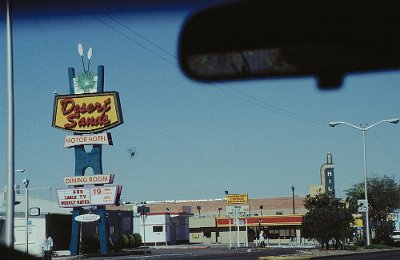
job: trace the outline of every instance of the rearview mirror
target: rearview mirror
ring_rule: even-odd
[[[321,89],[341,86],[344,74],[391,69],[398,69],[400,65],[400,38],[395,26],[400,20],[398,13],[400,2],[392,0],[275,0],[264,1],[245,1],[217,7],[199,12],[188,19],[181,33],[179,52],[180,65],[185,74],[196,80],[205,81],[214,81],[262,77],[315,76]]]

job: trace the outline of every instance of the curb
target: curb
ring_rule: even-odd
[[[257,259],[262,260],[283,260],[281,259],[290,260],[300,260],[311,259],[314,257],[308,256],[267,256],[265,257],[260,257]]]
[[[288,260],[292,260],[311,259],[315,259],[330,258],[348,256],[358,255],[369,254],[378,254],[382,252],[389,251],[400,251],[400,249],[387,249],[383,250],[373,251],[367,252],[369,251],[359,252],[350,252],[342,254],[322,255],[317,256],[315,255],[306,256],[298,255],[290,255],[270,256],[260,257],[257,259],[262,260],[284,260],[282,259]]]

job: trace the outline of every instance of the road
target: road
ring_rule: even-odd
[[[145,256],[143,255],[108,256],[90,257],[89,259],[109,260],[113,259],[148,259],[146,260],[155,259],[169,260],[182,259],[193,259],[193,258],[201,260],[212,259],[238,259],[236,260],[245,259],[257,259],[261,256],[276,256],[284,254],[294,254],[297,249],[295,248],[281,249],[283,248],[267,248],[263,249],[245,248],[235,248],[231,249],[224,247],[196,248],[178,248],[171,248],[167,249],[163,248],[154,248],[150,249],[152,253]]]
[[[255,260],[260,257],[271,256],[278,256],[295,254],[300,248],[267,248],[263,249],[257,248],[241,248],[237,249],[235,248],[231,249],[224,247],[220,247],[198,248],[194,247],[184,248],[174,247],[172,248],[151,248],[151,253],[145,256],[143,255],[105,256],[91,257],[87,259],[99,260],[136,259],[138,260],[143,259],[150,260],[154,259],[169,260],[192,259],[200,260],[215,259],[229,259],[240,260],[242,259]],[[357,254],[345,256],[330,256],[329,259],[348,260],[357,260],[361,259],[365,260],[374,259],[382,259],[389,260],[400,259],[400,250],[392,251],[376,252]],[[318,258],[312,258],[315,259],[322,259],[323,257]]]
[[[329,260],[374,260],[378,259],[393,260],[400,259],[400,251],[396,250],[397,251],[388,251],[372,253],[367,253],[351,255],[344,256],[330,257],[329,256]],[[322,258],[312,258],[315,259],[324,259]]]

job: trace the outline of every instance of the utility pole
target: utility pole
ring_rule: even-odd
[[[292,193],[292,202],[293,212],[293,216],[295,213],[295,207],[294,192],[295,188],[293,184],[291,187]]]

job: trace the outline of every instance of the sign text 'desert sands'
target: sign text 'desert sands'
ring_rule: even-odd
[[[53,117],[53,127],[77,133],[94,133],[103,131],[117,126],[123,123],[119,100],[118,92],[104,92],[102,93],[98,93],[74,95],[59,95],[55,97]]]

